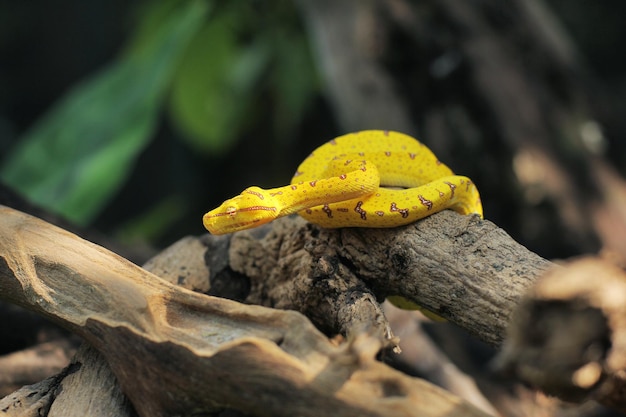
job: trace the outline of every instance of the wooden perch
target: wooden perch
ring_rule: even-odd
[[[581,402],[588,399],[594,399],[603,404],[626,413],[626,272],[605,261],[594,258],[584,258],[552,269],[542,277],[520,304],[514,314],[503,349],[497,361],[498,368],[508,371],[548,393],[567,400]]]
[[[20,212],[0,206],[0,299],[15,303],[41,314],[79,334],[103,355],[123,390],[141,416],[187,415],[193,410],[208,412],[229,408],[260,416],[296,415],[309,416],[327,415],[342,416],[440,416],[481,416],[481,412],[441,389],[393,370],[373,358],[381,348],[381,339],[364,332],[339,346],[333,345],[299,313],[246,305],[224,299],[202,295],[174,286],[112,253],[63,230]],[[57,380],[46,381],[48,391],[39,391],[36,396],[25,396],[23,400],[43,401],[55,395]],[[17,408],[24,404],[7,397],[0,404],[0,408],[8,415],[26,415]],[[355,250],[359,250],[358,242],[353,242]],[[37,409],[46,409],[38,402]]]
[[[207,236],[206,244],[221,248],[222,267],[213,270],[212,276],[222,275],[231,280],[243,277],[250,280],[251,291],[246,301],[278,308],[298,310],[306,315],[320,328],[331,334],[357,334],[376,323],[378,335],[390,335],[389,327],[378,302],[390,295],[401,295],[457,324],[487,343],[497,345],[502,341],[511,312],[520,296],[551,263],[529,251],[492,223],[472,216],[463,216],[451,211],[443,211],[408,226],[391,229],[321,229],[296,217],[277,220],[269,227],[233,234],[228,245],[219,237]]]

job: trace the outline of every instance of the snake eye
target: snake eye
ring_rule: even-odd
[[[228,206],[225,211],[228,216],[232,217],[236,215],[237,213],[237,209],[236,207]]]

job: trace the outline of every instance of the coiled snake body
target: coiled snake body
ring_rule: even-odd
[[[470,178],[456,175],[445,165],[424,145],[412,137],[397,132],[369,130],[349,134],[336,138],[318,148],[300,164],[289,186],[270,189],[249,187],[239,195],[222,203],[219,207],[205,214],[203,220],[205,227],[213,234],[224,234],[259,226],[280,217],[296,212],[310,222],[326,228],[353,227],[389,228],[408,224],[444,209],[452,209],[462,214],[476,213],[482,217],[482,207],[479,194]],[[402,187],[399,189],[391,189],[386,187]]]

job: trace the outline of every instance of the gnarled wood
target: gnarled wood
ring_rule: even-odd
[[[377,416],[439,415],[478,416],[483,414],[450,394],[423,381],[408,377],[376,361],[374,357],[381,347],[381,340],[363,333],[338,347],[333,345],[299,313],[244,305],[231,301],[197,294],[172,285],[110,252],[61,229],[6,207],[0,207],[0,298],[16,303],[44,315],[78,333],[102,353],[139,414],[143,416],[162,416],[234,408],[258,416],[294,415]]]
[[[581,402],[591,398],[626,413],[626,273],[608,262],[597,258],[584,258],[550,270],[537,283],[519,305],[514,314],[503,349],[498,360],[498,367],[514,374],[521,379],[551,394],[567,400]]]
[[[491,222],[445,210],[408,226],[391,229],[322,229],[296,218],[280,219],[267,228],[241,232],[234,235],[226,252],[229,260],[229,268],[250,279],[252,289],[247,301],[285,309],[293,309],[303,312],[319,327],[331,333],[354,334],[377,322],[379,335],[390,335],[388,324],[377,301],[389,295],[401,295],[459,325],[485,342],[496,345],[502,341],[511,311],[525,291],[551,264],[522,246]]]

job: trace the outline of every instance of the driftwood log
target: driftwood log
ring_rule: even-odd
[[[156,259],[148,267],[188,287],[203,287],[198,275],[208,276],[217,288],[226,277],[248,281],[250,292],[246,300],[302,311],[329,333],[343,332],[348,340],[335,346],[300,313],[249,305],[192,292],[173,285],[115,255],[68,232],[4,206],[0,213],[0,298],[25,307],[64,325],[84,338],[98,352],[83,351],[64,374],[1,400],[0,407],[11,415],[28,415],[22,407],[36,400],[35,409],[42,410],[42,401],[53,407],[69,406],[55,415],[97,415],[94,409],[132,410],[123,398],[128,398],[140,416],[183,415],[197,409],[206,412],[232,408],[254,415],[442,415],[483,415],[479,411],[446,392],[423,381],[401,374],[374,359],[383,346],[396,344],[377,300],[395,292],[425,305],[494,345],[501,341],[512,306],[548,263],[525,249],[489,222],[444,211],[412,226],[391,230],[323,230],[294,217],[275,222],[269,227],[224,237],[190,238],[163,257],[181,256],[180,268]],[[84,381],[95,381],[97,373],[88,358],[102,356],[100,379],[113,380],[109,398],[95,398]],[[68,377],[77,378],[80,396],[57,403],[56,396],[71,393]],[[234,285],[234,295],[246,286]],[[83,368],[88,375],[77,375]]]
[[[170,284],[120,257],[59,228],[9,208],[2,208],[0,214],[0,298],[33,310],[65,326],[81,336],[100,352],[127,397],[141,416],[185,415],[195,411],[211,412],[230,407],[254,415],[442,415],[484,415],[450,394],[421,380],[409,377],[375,360],[384,340],[374,333],[353,334],[345,343],[335,346],[299,313],[248,305],[195,293]],[[63,383],[60,376],[21,395],[17,393],[4,399],[0,408],[8,415],[34,415],[52,404]],[[76,363],[65,372],[69,378],[86,364]],[[288,219],[284,222],[310,231],[305,223]],[[92,398],[74,398],[74,410],[81,399],[88,410]],[[230,250],[242,250],[231,241]],[[116,400],[117,410],[126,409]],[[80,415],[76,410],[62,415]],[[22,409],[29,404],[35,409]]]
[[[541,389],[545,392],[567,400],[579,402],[591,399],[626,413],[626,272],[604,260],[595,258],[583,258],[549,270],[523,299],[514,313],[506,341],[496,362],[496,366]]]

